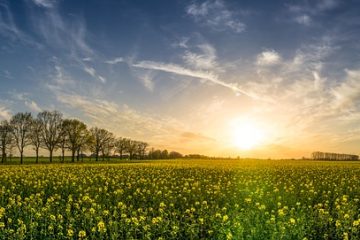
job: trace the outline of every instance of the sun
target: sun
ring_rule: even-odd
[[[261,143],[264,137],[264,133],[262,129],[256,125],[256,124],[249,121],[243,121],[241,122],[237,122],[233,128],[233,139],[232,139],[234,146],[235,146],[240,149],[244,150],[248,150],[252,149],[257,146]]]

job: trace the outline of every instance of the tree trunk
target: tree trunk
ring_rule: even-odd
[[[65,160],[65,148],[62,148],[62,162],[66,161]]]
[[[77,152],[77,162],[79,162],[80,158],[80,149],[78,147]]]
[[[36,148],[36,163],[38,163],[39,157],[39,148]]]
[[[49,150],[49,155],[50,153],[49,158],[50,163],[52,163],[53,157],[53,149]]]
[[[20,163],[23,164],[23,151],[20,151]]]
[[[98,161],[99,153],[97,150],[96,155],[96,159],[94,160]]]
[[[72,149],[72,162],[75,162],[75,151],[76,150]]]

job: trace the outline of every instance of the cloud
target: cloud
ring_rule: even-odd
[[[29,101],[25,101],[25,105],[32,111],[37,112],[41,112],[42,110],[35,101],[31,100]]]
[[[288,10],[291,14],[295,14],[294,20],[298,23],[306,26],[310,26],[312,22],[312,18],[314,18],[319,15],[327,11],[329,11],[335,9],[341,3],[337,0],[320,0],[318,1],[307,1],[302,4],[291,5],[293,4],[288,5]]]
[[[300,24],[307,26],[309,26],[311,23],[311,17],[305,14],[295,17],[295,21]]]
[[[233,83],[228,83],[223,81],[219,79],[217,75],[211,72],[207,71],[203,71],[193,70],[174,64],[168,64],[160,62],[148,61],[141,61],[130,65],[137,68],[149,69],[161,71],[176,74],[200,79],[205,80],[214,84],[222,86],[230,89],[236,93],[245,95],[254,99],[262,99],[262,98],[253,93],[247,91],[240,88],[237,84]]]
[[[81,61],[78,59],[90,59],[94,55],[94,51],[87,43],[85,38],[86,38],[87,31],[85,23],[83,19],[74,15],[70,15],[65,18],[59,12],[57,1],[43,0],[33,0],[31,5],[34,5],[43,7],[42,11],[35,11],[31,16],[33,26],[36,33],[43,38],[50,48],[56,48],[66,50],[66,53],[77,61]]]
[[[256,64],[262,66],[268,66],[277,64],[281,62],[281,56],[274,50],[268,50],[261,53],[257,56]]]
[[[2,76],[5,78],[10,80],[14,78],[11,73],[11,72],[7,70],[3,70],[3,72]]]
[[[195,19],[195,21],[210,27],[215,30],[220,31],[227,29],[237,33],[240,33],[244,31],[246,27],[246,25],[240,21],[236,19],[233,12],[229,10],[225,4],[222,0],[208,0],[200,4],[196,3],[189,4],[186,9],[187,14]]]
[[[23,93],[11,92],[11,96],[15,99],[23,102],[25,106],[31,110],[32,111],[37,112],[41,112],[42,110],[39,106],[35,101],[31,100],[28,93]]]
[[[114,58],[116,59],[106,61],[105,63],[111,64],[112,65],[120,63],[126,61],[121,57],[117,57],[119,58]]]
[[[144,73],[138,73],[136,74],[138,79],[140,80],[143,85],[148,91],[153,92],[154,90],[155,84],[153,78],[154,77],[152,71],[147,71]]]
[[[334,106],[338,109],[353,109],[360,110],[356,108],[360,102],[360,70],[346,70],[346,79],[339,86],[335,87],[332,89],[332,93],[335,98],[335,102]]]
[[[3,106],[0,106],[0,118],[4,120],[8,120],[10,119],[12,115],[10,111],[10,110]]]
[[[91,76],[99,80],[103,83],[106,83],[106,79],[97,73],[95,69],[91,67],[89,67],[85,65],[84,66],[84,71],[90,75]]]
[[[216,51],[214,47],[213,47],[209,44],[201,44],[197,46],[197,49],[200,50],[200,53],[192,52],[188,50],[185,53],[183,57],[184,60],[187,65],[193,67],[197,69],[212,69],[216,67]]]
[[[143,111],[139,112],[132,108],[126,104],[118,104],[114,102],[92,96],[84,96],[77,93],[62,89],[56,88],[49,88],[55,95],[59,103],[61,103],[70,108],[78,113],[83,113],[91,126],[98,126],[109,130],[113,132],[118,136],[130,137],[139,140],[151,141],[151,144],[168,146],[169,140],[173,138],[175,134],[180,134],[180,130],[187,129],[183,124],[172,118],[151,115],[147,114]]]
[[[33,46],[40,47],[40,44],[32,40],[29,36],[19,29],[14,20],[13,14],[10,10],[9,6],[4,2],[0,2],[0,35],[1,35],[13,41],[19,41],[25,44],[27,44]]]
[[[181,140],[184,142],[191,142],[196,141],[196,142],[200,141],[211,142],[215,142],[216,140],[212,138],[203,135],[203,134],[191,132],[183,132],[181,135]]]
[[[49,8],[53,8],[55,5],[57,1],[55,0],[33,0],[33,3],[40,7]]]

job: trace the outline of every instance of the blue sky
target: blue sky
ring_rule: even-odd
[[[34,113],[47,109],[57,109],[64,113],[65,117],[79,118],[91,126],[95,125],[106,128],[118,135],[148,141],[152,146],[177,150],[186,153],[197,152],[209,155],[231,155],[271,157],[306,156],[313,150],[350,152],[359,154],[360,134],[360,60],[360,1],[319,0],[315,1],[241,1],[219,0],[191,1],[143,1],[93,0],[81,1],[59,0],[0,0],[0,118],[5,119],[20,111],[30,111]],[[237,130],[250,124],[255,129],[260,129],[262,137],[255,148],[245,150],[235,146],[236,139],[246,136]]]

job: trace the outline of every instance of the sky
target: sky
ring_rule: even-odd
[[[184,153],[198,153],[211,156],[230,156],[272,158],[288,158],[309,157],[312,151],[321,151],[360,154],[360,0],[253,1],[219,0],[188,1],[184,0],[156,0],[152,1],[136,0],[0,0],[0,119],[8,119],[17,112],[31,112],[35,115],[42,110],[57,110],[62,112],[66,118],[77,118],[92,126],[102,127],[122,137],[127,137],[148,142],[151,147],[175,150]]]

